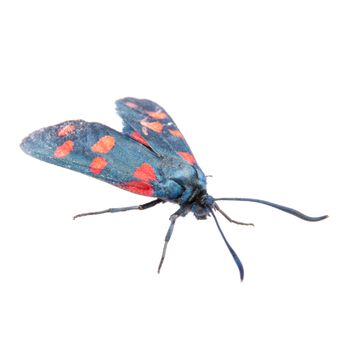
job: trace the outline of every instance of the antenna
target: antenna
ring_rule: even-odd
[[[270,206],[274,208],[278,209],[287,213],[295,216],[303,220],[308,221],[314,222],[323,220],[329,217],[326,215],[318,217],[311,217],[304,214],[294,209],[284,206],[267,201],[258,199],[246,198],[216,198],[213,200],[218,201],[223,201],[221,200],[230,201],[246,201],[258,203]]]

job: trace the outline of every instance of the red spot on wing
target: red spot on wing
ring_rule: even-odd
[[[61,128],[58,132],[58,136],[61,137],[67,136],[67,135],[72,133],[75,129],[75,125],[71,124],[68,124]]]
[[[129,107],[135,109],[139,108],[138,107],[138,105],[132,102],[126,102],[125,104]]]
[[[176,130],[169,129],[169,133],[174,136],[180,138],[184,139],[184,138],[180,131],[175,129]]]
[[[147,111],[146,113],[153,118],[158,119],[163,119],[167,118],[167,114],[165,112],[161,111],[151,112],[153,111]]]
[[[134,131],[130,134],[130,137],[137,141],[138,142],[146,146],[150,146],[149,145],[147,142],[138,132]]]
[[[90,170],[92,173],[97,175],[101,173],[102,170],[106,167],[108,163],[105,158],[101,157],[97,157],[93,159],[90,165]]]
[[[148,196],[152,196],[154,192],[153,193],[153,189],[152,185],[146,182],[140,181],[132,181],[121,184],[118,184],[118,188],[119,187],[125,190],[138,194]]]
[[[92,151],[98,153],[107,153],[114,147],[115,143],[115,138],[109,135],[108,135],[101,137],[91,148]]]
[[[192,165],[196,162],[194,156],[187,152],[177,152],[180,156],[190,164]]]
[[[74,146],[74,142],[70,140],[66,140],[62,145],[57,147],[54,153],[54,157],[57,158],[63,158],[67,156],[72,150]]]
[[[153,168],[150,164],[146,163],[144,163],[139,167],[137,168],[133,174],[133,176],[141,180],[145,181],[149,181],[156,180],[156,176],[155,172]]]
[[[147,118],[144,119],[140,121],[141,125],[158,133],[160,133],[163,129],[163,125],[159,122],[147,122],[146,120]]]

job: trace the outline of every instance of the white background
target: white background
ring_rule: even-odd
[[[109,1],[15,1],[1,4],[1,144],[0,349],[11,349],[349,349],[349,178],[349,128],[346,123],[349,113],[349,12],[345,1],[304,1]],[[170,214],[177,208],[169,203],[143,212],[132,212],[73,220],[72,215],[81,212],[142,203],[148,200],[79,174],[41,162],[22,153],[18,146],[22,138],[36,129],[74,118],[100,122],[119,129],[121,124],[114,111],[114,101],[125,96],[151,99],[161,104],[173,117],[190,144],[204,172],[215,177],[208,179],[208,192],[215,196],[248,196],[270,200],[296,208],[310,215],[330,214],[330,219],[317,223],[309,223],[270,208],[250,203],[225,203],[221,206],[236,220],[254,221],[255,228],[237,226],[220,219],[228,239],[243,261],[246,271],[245,281],[240,283],[238,272],[212,220],[197,222],[192,215],[178,220],[161,274],[156,273]]]

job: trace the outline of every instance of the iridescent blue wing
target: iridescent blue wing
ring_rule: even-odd
[[[128,97],[116,101],[116,105],[117,111],[123,120],[124,124],[123,133],[133,138],[139,142],[150,147],[153,151],[162,156],[177,158],[184,160],[193,166],[198,167],[195,159],[190,148],[182,134],[168,113],[159,105],[149,100],[132,98]]]
[[[170,199],[178,198],[182,191],[180,186],[165,177],[161,168],[161,160],[153,151],[125,135],[99,123],[91,123],[80,120],[72,120],[35,131],[22,141],[21,146],[24,152],[38,159],[91,176],[126,190],[142,195]]]

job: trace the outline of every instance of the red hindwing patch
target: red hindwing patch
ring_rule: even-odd
[[[144,163],[139,167],[137,168],[133,174],[133,176],[139,179],[147,182],[148,181],[156,180],[156,176],[155,172],[153,168],[150,164],[146,163]]]
[[[194,156],[187,152],[177,152],[180,156],[190,164],[192,165],[196,163]]]
[[[115,138],[109,135],[107,135],[102,137],[91,147],[91,150],[96,153],[108,153],[115,145]]]
[[[149,145],[147,142],[138,132],[134,131],[130,134],[130,137],[137,141],[138,142],[146,146],[150,146]]]
[[[126,183],[120,184],[117,186],[125,190],[138,194],[148,196],[152,196],[153,194],[153,189],[152,185],[146,182],[140,181],[131,181]]]
[[[92,173],[97,175],[101,173],[102,170],[106,167],[108,163],[105,158],[101,157],[97,157],[93,159],[90,165],[90,170]]]
[[[66,140],[62,145],[57,147],[54,153],[54,157],[57,158],[63,158],[67,156],[72,150],[74,146],[74,142],[70,140]]]

